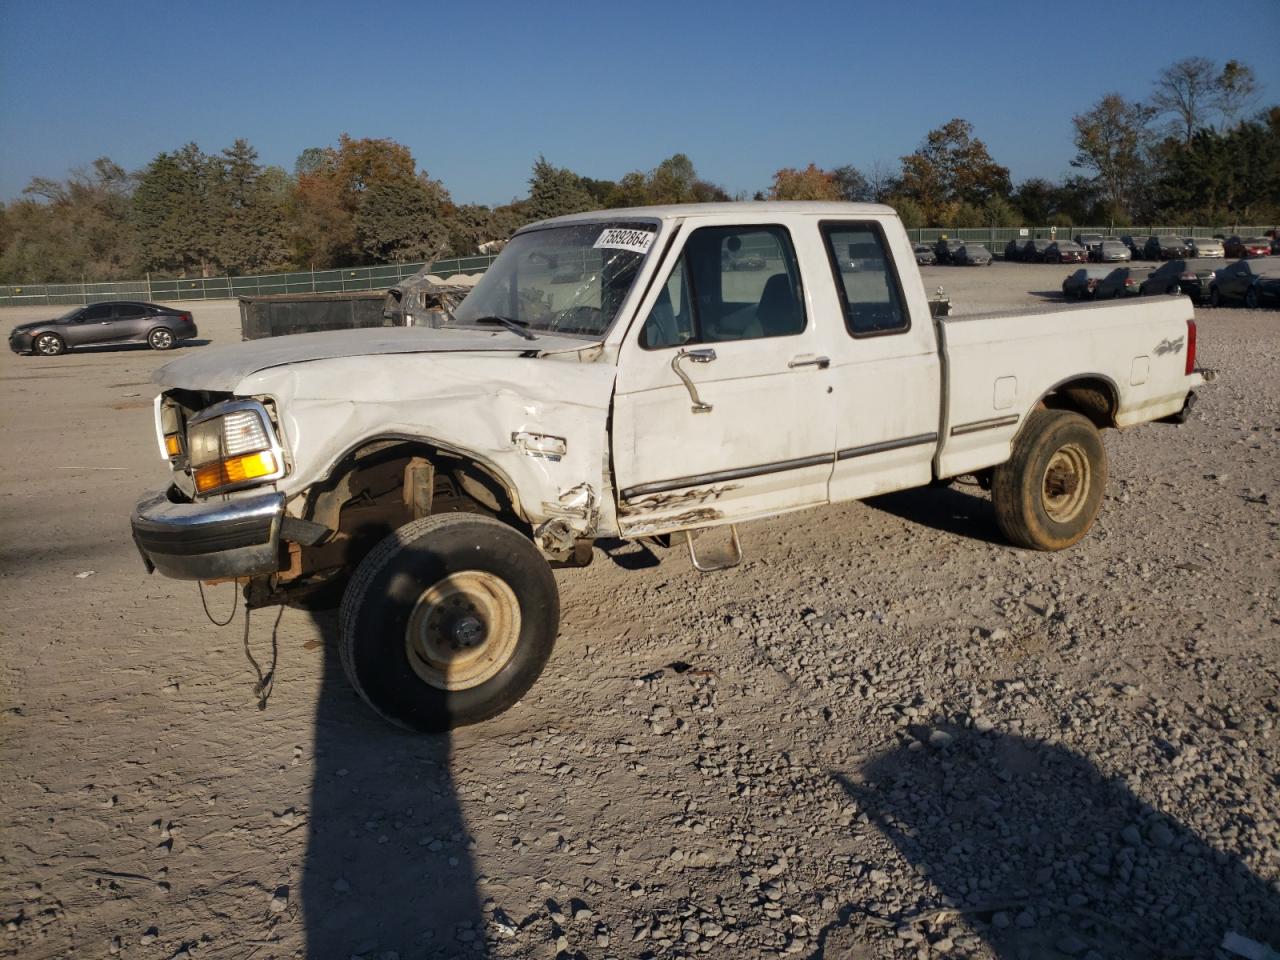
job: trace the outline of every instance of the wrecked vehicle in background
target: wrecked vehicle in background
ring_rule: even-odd
[[[875,204],[802,203],[702,203],[584,213],[522,228],[462,302],[426,327],[323,333],[208,349],[157,371],[156,440],[172,471],[172,486],[139,500],[131,521],[147,569],[187,580],[244,579],[247,606],[310,600],[342,590],[338,640],[343,668],[355,689],[384,719],[425,732],[484,720],[514,705],[539,677],[557,639],[560,599],[551,567],[589,564],[595,540],[685,536],[693,566],[704,572],[734,566],[742,559],[737,523],[972,475],[990,491],[998,526],[1015,545],[1060,551],[1085,537],[1101,506],[1108,467],[1099,429],[1184,418],[1204,377],[1196,367],[1194,309],[1185,297],[1097,306],[1053,307],[934,319],[906,233],[893,209]],[[730,534],[719,556],[692,535],[711,527]],[[734,269],[741,249],[762,260],[763,269]]]
[[[383,316],[397,326],[414,326],[439,327],[445,324],[449,315],[462,301],[479,280],[482,274],[457,274],[446,279],[429,273],[429,263],[419,271],[388,290],[383,301]]]

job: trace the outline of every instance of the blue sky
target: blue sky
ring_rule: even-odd
[[[397,139],[462,202],[500,203],[525,194],[530,166],[538,153],[583,175],[612,179],[685,151],[702,175],[733,191],[764,188],[779,166],[897,163],[931,129],[953,117],[966,118],[1015,180],[1069,173],[1071,118],[1109,91],[1144,98],[1160,68],[1189,55],[1243,60],[1257,71],[1265,103],[1280,103],[1280,2],[1246,0],[1228,5],[1170,0],[1158,4],[999,2],[802,3],[798,2],[382,3],[135,3],[0,0],[0,199],[14,199],[32,176],[60,177],[104,154],[132,170],[192,139],[211,153],[245,136],[265,161],[290,168],[303,147],[334,143],[340,133]]]

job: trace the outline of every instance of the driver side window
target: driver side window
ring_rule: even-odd
[[[706,227],[693,231],[641,330],[639,341],[644,349],[660,349],[689,344],[711,343],[795,335],[803,332],[807,323],[798,269],[789,235],[783,226]]]
[[[640,342],[644,348],[653,349],[685,344],[693,340],[694,332],[685,258],[683,254],[661,291],[642,329]]]

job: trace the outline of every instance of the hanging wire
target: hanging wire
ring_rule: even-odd
[[[254,692],[258,699],[258,710],[265,710],[273,688],[278,655],[278,629],[283,616],[284,606],[280,605],[271,636],[271,659],[269,668],[264,675],[260,665],[251,652],[249,641],[250,627],[250,607],[246,601],[245,609],[243,643],[245,656],[253,667],[258,679],[254,686]]]
[[[205,615],[214,626],[223,627],[229,625],[235,617],[237,606],[237,602],[236,597],[239,591],[239,577],[234,579],[233,604],[231,612],[227,619],[223,621],[217,621],[210,612],[203,587],[203,581],[197,581],[199,591]]]

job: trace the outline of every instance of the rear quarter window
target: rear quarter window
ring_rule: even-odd
[[[909,329],[910,323],[896,269],[888,253],[883,231],[878,222],[822,222],[820,227],[827,249],[837,290],[844,312],[846,330],[855,338],[902,333]]]

